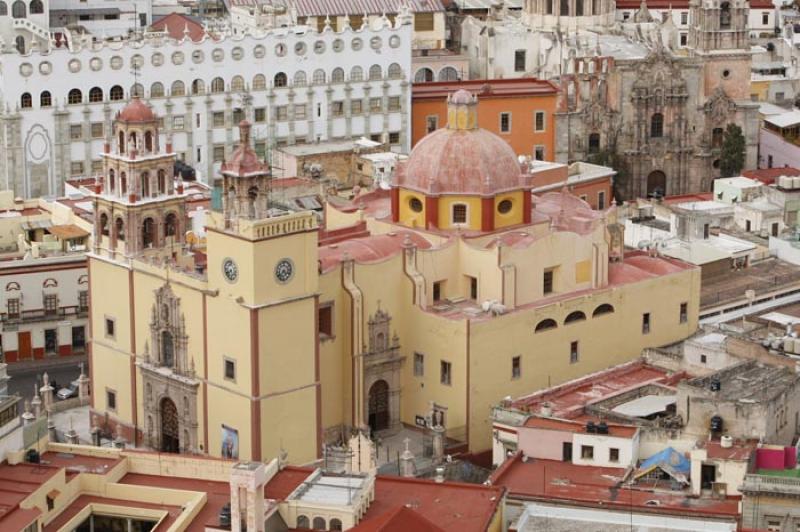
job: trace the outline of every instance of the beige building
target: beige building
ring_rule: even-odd
[[[151,188],[150,198],[142,196],[141,176],[173,156],[153,149],[146,168],[131,150],[150,132],[157,138],[156,122],[135,99],[116,121],[115,135],[128,139],[106,155],[106,176],[116,164],[116,180],[127,171],[126,195],[109,182],[95,200],[100,235],[91,256],[93,424],[135,442],[168,451],[200,452],[261,461],[288,450],[290,462],[303,463],[319,457],[324,441],[340,440],[347,427],[370,427],[373,432],[391,431],[406,425],[443,427],[449,440],[478,453],[491,447],[490,407],[503,397],[527,393],[635,358],[643,348],[671,343],[687,337],[697,328],[700,270],[675,260],[642,253],[624,254],[622,229],[613,210],[598,212],[565,191],[532,197],[530,176],[506,142],[477,127],[477,101],[463,90],[450,98],[449,125],[424,138],[398,168],[390,190],[369,191],[338,210],[327,204],[322,231],[313,213],[279,211],[269,202],[270,170],[250,148],[249,123],[241,124],[241,144],[222,169],[222,211],[209,215],[206,254],[208,269],[196,267],[195,257],[179,247],[181,237],[149,237],[148,216],[158,228],[181,203],[180,190]],[[121,241],[116,220],[108,235],[102,233],[103,212],[119,213],[127,240]],[[115,286],[114,297],[96,296]]]

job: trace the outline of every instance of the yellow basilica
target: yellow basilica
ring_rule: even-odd
[[[250,146],[250,124],[241,122],[239,146],[221,170],[220,206],[209,215],[205,249],[191,249],[186,243],[185,199],[181,185],[168,178],[175,156],[169,144],[161,151],[157,118],[143,102],[135,98],[115,119],[114,141],[105,147],[103,183],[95,198],[95,248],[90,256],[93,426],[141,447],[261,461],[288,451],[291,463],[307,463],[321,456],[324,443],[338,441],[352,428],[367,428],[379,434],[405,427],[444,426],[448,440],[476,454],[492,447],[490,408],[507,396],[515,397],[632,359],[644,348],[682,340],[697,328],[700,279],[698,268],[644,251],[626,252],[614,209],[599,213],[566,191],[532,196],[530,174],[505,141],[477,126],[477,100],[464,90],[451,95],[447,126],[422,139],[399,169],[391,188],[362,193],[347,203],[332,197],[320,222],[314,212],[287,213],[270,204],[271,173]]]

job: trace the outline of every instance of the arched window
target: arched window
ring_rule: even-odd
[[[391,79],[398,79],[402,78],[403,73],[402,68],[398,63],[391,63],[388,68],[388,77]]]
[[[590,133],[588,141],[588,152],[591,154],[597,154],[600,150],[600,133]]]
[[[25,54],[25,40],[23,36],[20,35],[15,38],[15,46],[19,54]]]
[[[40,0],[32,0],[30,4],[30,14],[43,14],[44,12],[43,2]]]
[[[31,94],[26,92],[21,95],[21,107],[24,108],[31,108],[32,106],[32,98]]]
[[[252,86],[252,90],[266,90],[266,77],[262,74],[258,74],[253,77]]]
[[[143,246],[146,248],[152,247],[155,243],[156,234],[155,233],[155,223],[153,219],[148,217],[144,221],[142,227],[142,238]]]
[[[48,91],[43,91],[40,95],[40,107],[50,107],[52,104],[52,97],[50,92]]]
[[[438,81],[457,81],[459,78],[458,71],[454,67],[448,66],[440,70],[439,75]]]
[[[601,304],[592,312],[592,318],[608,314],[614,313],[614,307],[609,304]]]
[[[124,222],[122,218],[117,218],[115,221],[115,235],[116,239],[120,241],[124,241],[125,239],[124,226]]]
[[[111,101],[119,101],[124,99],[124,93],[123,88],[119,85],[114,85],[110,90],[109,96]]]
[[[108,185],[110,192],[114,192],[116,184],[116,179],[115,172],[112,168],[109,171],[108,181]]]
[[[729,29],[731,25],[731,10],[729,2],[723,2],[720,6],[720,29]]]
[[[165,170],[161,169],[157,171],[158,191],[161,195],[166,193],[166,175]]]
[[[326,75],[325,71],[321,69],[318,69],[314,71],[313,76],[313,84],[324,84],[326,80]]]
[[[723,145],[724,131],[722,128],[714,128],[712,132],[712,148],[719,148]]]
[[[663,125],[664,127],[663,119],[663,115],[660,113],[656,113],[652,115],[651,122],[651,138],[661,138],[663,135]]]
[[[149,130],[145,132],[145,150],[148,154],[149,153],[153,151],[153,133]]]
[[[574,311],[567,315],[564,321],[564,324],[567,324],[576,322],[586,320],[586,315],[581,311]]]
[[[12,18],[26,18],[26,8],[25,3],[21,0],[16,0],[12,5]]]
[[[164,85],[160,82],[156,82],[151,85],[150,92],[150,97],[152,98],[163,97],[165,94],[164,89]]]
[[[297,518],[297,528],[303,528],[307,529],[310,528],[310,524],[309,519],[307,516],[303,515],[299,515]]]
[[[97,87],[93,87],[89,93],[89,101],[94,103],[95,102],[103,102],[103,92],[101,88]]]
[[[170,91],[171,96],[185,96],[185,84],[179,80],[172,83]]]
[[[124,196],[128,193],[127,182],[127,177],[125,172],[121,172],[120,175],[120,188],[119,193]]]
[[[192,82],[191,91],[193,95],[200,95],[204,94],[205,90],[205,86],[203,80],[199,79],[196,79]]]
[[[584,14],[584,7],[583,0],[575,0],[575,15],[578,16],[583,16]]]
[[[420,69],[416,71],[414,82],[417,83],[432,82],[434,79],[434,72],[429,68],[425,67]]]
[[[217,77],[212,80],[211,85],[211,93],[221,93],[225,91],[225,85],[224,81],[221,77]]]
[[[150,177],[148,172],[144,172],[140,175],[142,198],[146,198],[150,196],[151,189],[150,182]]]
[[[7,16],[8,14],[8,10],[6,2],[0,1],[0,16]]]
[[[293,82],[295,86],[301,87],[306,85],[307,83],[307,76],[305,72],[303,71],[297,71],[294,76],[294,78]]]
[[[134,96],[140,97],[140,98],[144,96],[144,89],[141,83],[135,83],[131,88],[131,95]]]
[[[548,318],[541,321],[536,325],[535,330],[536,333],[542,332],[551,329],[557,328],[557,321]]]
[[[363,79],[363,70],[362,68],[358,66],[354,66],[351,70],[350,76],[350,80],[353,81],[362,81]]]
[[[239,92],[244,91],[245,85],[244,79],[241,75],[237,75],[232,78],[231,83],[231,90]]]
[[[332,71],[331,80],[331,81],[335,83],[339,83],[344,82],[344,78],[345,76],[344,71],[341,67],[337,67]]]
[[[174,341],[171,332],[164,330],[161,336],[161,346],[162,352],[161,361],[163,366],[169,367],[173,367],[175,362],[174,351]]]
[[[369,72],[369,80],[380,80],[382,77],[382,70],[380,65],[376,64],[375,64],[370,67]]]
[[[280,72],[276,74],[275,74],[274,78],[273,83],[275,87],[285,87],[287,84],[287,76],[284,72]]]
[[[78,104],[82,103],[82,92],[78,89],[71,89],[68,94],[68,104]]]
[[[173,236],[173,237],[177,235],[177,217],[175,213],[170,213],[165,217],[164,228],[164,236],[167,237]]]
[[[569,16],[569,0],[561,0],[560,5],[560,15],[563,16]]]
[[[327,528],[325,519],[321,517],[315,517],[313,521],[313,529],[316,530],[326,530]]]
[[[118,136],[118,152],[120,153],[124,153],[125,151],[125,138],[124,133],[123,131],[119,131]]]
[[[101,213],[99,220],[100,231],[101,235],[108,236],[109,232],[108,221],[108,215],[105,213]]]
[[[330,520],[329,525],[329,530],[334,531],[341,531],[342,529],[342,521],[336,518],[334,518]]]

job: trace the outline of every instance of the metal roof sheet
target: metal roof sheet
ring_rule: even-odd
[[[410,11],[414,13],[423,12],[442,12],[446,10],[440,0],[295,0],[294,5],[298,16],[316,16],[359,15],[366,14],[370,15],[393,14],[398,13],[402,5],[407,5]]]

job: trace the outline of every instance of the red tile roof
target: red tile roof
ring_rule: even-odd
[[[767,185],[773,184],[778,177],[783,176],[800,176],[800,169],[792,167],[784,167],[780,168],[756,169],[741,171],[742,176],[758,180]]]
[[[297,11],[297,16],[334,16],[347,14],[352,15],[371,15],[394,14],[398,13],[402,5],[406,5],[412,13],[423,12],[444,12],[444,7],[439,0],[310,0],[296,0],[293,5]],[[237,3],[242,0],[232,0]]]
[[[410,508],[405,506],[399,506],[396,510],[388,512],[374,519],[369,520],[364,520],[351,530],[359,532],[407,532],[411,531],[418,532],[444,532],[444,529],[434,524]]]
[[[483,79],[459,81],[429,82],[412,85],[412,100],[421,100],[442,99],[459,90],[466,90],[480,99],[502,97],[515,97],[548,94],[557,94],[558,89],[552,82],[535,78],[511,78],[507,79],[495,79],[487,80]]]
[[[580,422],[559,419],[538,417],[530,417],[525,423],[525,427],[546,430],[577,433],[582,433],[586,432],[584,419]],[[617,424],[607,424],[609,430],[608,435],[613,437],[626,438],[633,438],[637,431],[637,427],[633,426]],[[598,422],[599,420],[592,419],[592,421]]]
[[[646,4],[649,9],[668,10],[689,10],[689,0],[646,0]],[[641,0],[616,0],[616,8],[619,10],[638,10],[641,4]],[[750,9],[767,9],[772,10],[774,7],[770,0],[750,0]]]
[[[376,262],[394,256],[402,250],[407,236],[419,249],[427,249],[431,247],[430,242],[419,234],[411,231],[399,231],[390,234],[376,235],[360,238],[355,238],[324,246],[319,248],[319,261],[322,272],[328,271],[345,258],[345,254],[351,259],[361,262]]]
[[[123,499],[114,499],[110,498],[86,495],[80,495],[52,521],[43,527],[43,532],[55,532],[61,529],[67,522],[78,514],[87,506],[91,504],[104,504],[121,506],[129,508],[137,508],[163,510],[167,512],[167,516],[164,520],[159,522],[159,526],[155,530],[168,530],[183,510],[180,506],[163,505]],[[202,528],[198,528],[198,532],[205,530]],[[191,527],[186,530],[194,530]]]
[[[746,441],[738,440],[734,441],[732,447],[727,448],[722,446],[719,440],[710,440],[705,442],[704,447],[707,451],[708,458],[713,459],[736,460],[744,461],[748,460],[757,447],[758,441]]]
[[[188,35],[191,40],[196,42],[201,40],[206,34],[204,27],[199,22],[192,18],[182,14],[176,13],[172,13],[155,21],[150,28],[153,31],[166,31],[170,38],[180,40],[184,39],[184,30],[188,28]]]

